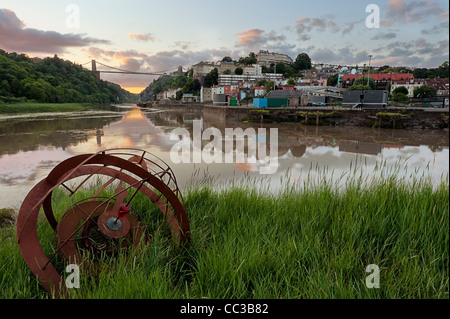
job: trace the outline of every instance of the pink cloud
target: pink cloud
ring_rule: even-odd
[[[12,10],[8,9],[0,9],[0,44],[3,50],[27,53],[59,53],[64,52],[71,47],[82,47],[91,44],[109,44],[110,41],[92,38],[88,37],[84,34],[63,34],[53,31],[45,31],[32,28],[27,28],[24,22],[20,20]]]
[[[299,23],[308,22],[311,20],[309,18],[305,17],[301,18],[300,18],[295,22]]]
[[[381,20],[381,25],[386,26],[392,26],[394,23],[391,21],[387,20],[383,20],[382,22]]]
[[[392,21],[399,21],[403,23],[409,23],[419,21],[423,21],[426,17],[433,16],[437,16],[442,15],[443,10],[437,2],[431,0],[421,1],[409,1],[407,2],[403,0],[389,0],[388,5],[388,11],[385,15]]]
[[[259,42],[261,38],[261,36],[264,31],[259,29],[251,29],[236,33],[239,35],[238,42],[242,45],[250,47]]]
[[[129,38],[133,38],[142,41],[154,41],[157,39],[149,33],[147,34],[128,34],[127,37]]]

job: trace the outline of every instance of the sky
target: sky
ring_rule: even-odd
[[[318,0],[314,1],[286,0],[281,2],[262,0],[230,0],[226,1],[206,0],[169,0],[165,1],[141,0],[38,0],[0,0],[0,48],[8,52],[24,53],[32,57],[44,57],[57,55],[61,58],[90,67],[89,61],[94,60],[112,67],[133,71],[156,73],[175,69],[183,65],[184,70],[201,61],[216,62],[227,56],[238,59],[263,50],[287,54],[293,59],[300,53],[307,53],[314,63],[325,63],[343,65],[362,65],[370,62],[372,66],[402,66],[434,68],[449,60],[449,1],[437,0],[420,0],[416,1],[400,0]],[[147,75],[100,74],[102,79],[114,82],[135,93],[142,91],[156,76]],[[98,69],[107,69],[99,64]]]

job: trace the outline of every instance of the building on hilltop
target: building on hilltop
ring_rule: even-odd
[[[256,64],[254,65],[244,65],[234,64],[234,62],[226,62],[222,61],[214,63],[215,62],[204,62],[202,61],[192,66],[193,72],[193,77],[200,76],[205,76],[209,73],[215,68],[217,69],[219,74],[223,74],[226,73],[231,74],[235,74],[236,69],[240,66],[243,70],[243,75],[247,75],[258,76],[262,74],[262,67]]]
[[[231,75],[223,74],[219,74],[218,80],[218,84],[221,85],[236,85],[242,83],[253,83],[258,81],[264,79],[271,81],[276,81],[277,83],[281,81],[282,81],[283,76],[282,74],[264,73],[266,74],[256,75],[244,74],[240,75],[230,74]]]
[[[257,63],[258,64],[262,66],[269,67],[273,64],[283,63],[286,65],[291,65],[293,64],[293,60],[288,55],[284,54],[276,53],[262,50],[261,49],[257,55],[256,53]]]

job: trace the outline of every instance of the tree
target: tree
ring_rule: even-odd
[[[257,58],[255,54],[256,53],[250,52],[249,56],[244,58],[242,56],[238,61],[238,63],[241,64],[248,65],[252,64],[256,64],[257,62]]]
[[[434,87],[429,86],[425,85],[421,85],[423,86],[417,87],[415,88],[413,92],[414,97],[424,98],[435,97],[437,94],[437,89]]]
[[[244,71],[242,67],[237,67],[235,70],[235,74],[238,75],[242,75]]]
[[[354,81],[352,87],[348,88],[348,90],[359,90],[363,87],[368,87],[366,88],[362,88],[365,90],[373,90],[376,88],[376,84],[374,80],[370,77],[369,78],[369,83],[367,86],[368,77],[364,76],[359,78]]]
[[[227,56],[228,57],[224,57],[222,60],[222,62],[233,62],[232,58]]]
[[[97,81],[94,75],[89,71],[84,69],[79,65],[61,59],[57,56],[36,61],[32,60],[24,54],[10,53],[0,50],[0,83],[4,83],[0,89],[3,91],[7,90],[7,95],[15,98],[35,100],[41,102],[59,103],[64,102],[99,102],[103,103],[111,101],[117,102],[117,97],[122,101],[135,101],[137,96],[123,90],[118,85],[105,81]]]
[[[398,102],[407,102],[408,100],[408,99],[407,95],[401,92],[395,92],[397,93],[393,93],[392,98],[393,101]]]
[[[424,79],[429,77],[429,74],[428,69],[424,68],[416,68],[415,70],[414,68],[413,74],[415,78]]]
[[[296,59],[293,65],[293,69],[297,72],[303,70],[311,69],[312,66],[310,57],[305,53],[300,53],[296,58]]]
[[[327,86],[336,86],[338,82],[339,76],[338,74],[334,74],[328,78],[327,81]]]
[[[272,90],[274,86],[275,82],[273,81],[268,81],[265,86],[266,92],[268,92]]]
[[[287,85],[295,85],[295,80],[291,78],[287,80]]]
[[[215,68],[209,72],[205,77],[205,87],[210,87],[218,84],[218,70],[219,69]]]
[[[449,62],[447,61],[443,63],[436,69],[436,75],[441,78],[449,78]]]
[[[359,84],[355,85],[350,86],[352,87],[347,88],[347,91],[357,91],[372,90],[372,88],[370,86],[362,84]]]
[[[255,84],[256,87],[265,87],[267,83],[267,80],[265,79],[262,79],[258,80]]]
[[[408,89],[404,86],[401,86],[394,89],[392,93],[394,94],[399,93],[403,93],[406,97],[409,93]]]

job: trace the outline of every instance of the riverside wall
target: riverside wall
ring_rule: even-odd
[[[297,122],[306,125],[353,126],[390,128],[401,129],[449,129],[449,109],[419,108],[411,108],[407,107],[401,108],[380,108],[352,109],[340,107],[316,107],[260,108],[241,106],[216,106],[204,104],[179,104],[177,105],[161,105],[156,108],[161,109],[167,109],[190,112],[201,111],[203,115],[204,120],[219,125],[225,125],[226,121],[245,121],[259,123],[268,123]]]

